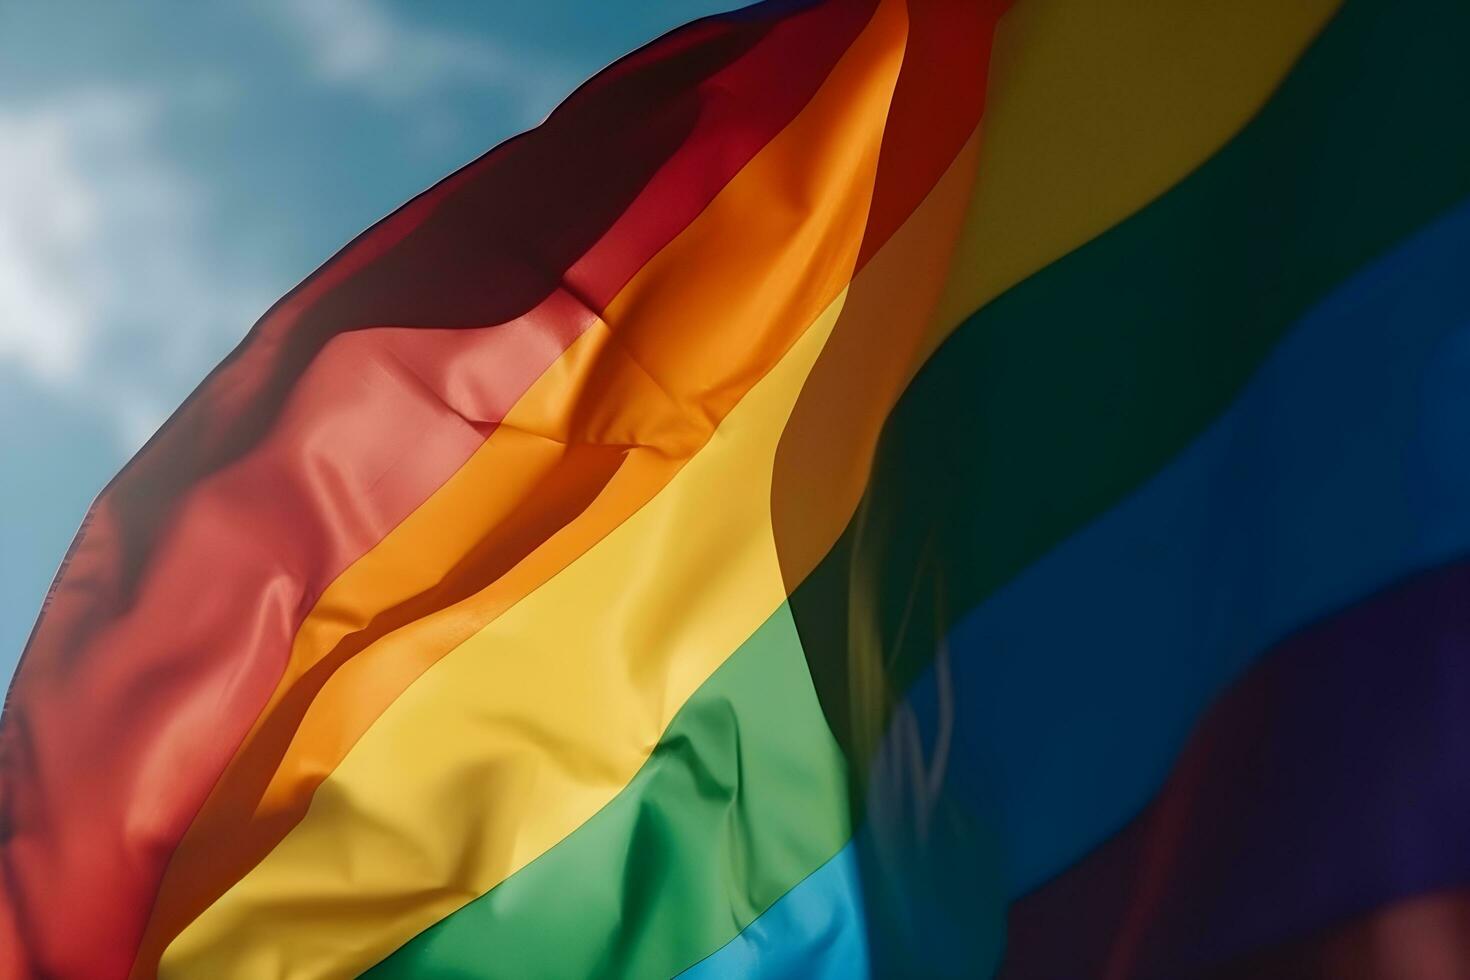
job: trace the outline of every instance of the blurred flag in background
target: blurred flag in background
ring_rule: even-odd
[[[773,0],[678,28],[588,80],[545,120],[427,190],[360,236],[274,306],[97,499],[50,592],[0,721],[0,963],[19,976],[564,976],[1453,977],[1468,971],[1466,880],[1470,498],[1470,130],[1456,124],[1470,95],[1470,8],[1443,0],[1181,3],[1054,0]]]

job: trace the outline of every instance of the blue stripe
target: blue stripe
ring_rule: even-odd
[[[1338,289],[1295,327],[1224,415],[1137,493],[1047,555],[951,630],[955,724],[948,792],[957,800],[998,820],[1008,892],[1024,894],[1071,863],[1134,815],[1158,789],[1202,710],[1259,656],[1288,633],[1407,575],[1470,551],[1470,205],[1462,205]],[[922,727],[937,716],[932,671],[911,697]]]
[[[1049,554],[958,624],[948,638],[953,730],[944,795],[997,822],[1007,893],[1021,895],[1072,863],[1129,819],[1156,792],[1203,709],[1268,649],[1293,630],[1402,577],[1470,550],[1470,205],[1462,205],[1342,286],[1297,325],[1225,414],[1143,488]],[[862,885],[852,844],[730,943],[686,976],[864,975]],[[906,700],[930,745],[938,716],[936,676],[931,668]],[[879,753],[876,785],[892,785],[899,753]],[[844,956],[839,974],[820,972],[828,954]]]
[[[844,980],[869,974],[866,928],[860,900],[861,891],[855,849],[851,843],[762,914],[728,944],[679,976],[688,980],[719,980],[723,978],[812,978],[816,980]]]

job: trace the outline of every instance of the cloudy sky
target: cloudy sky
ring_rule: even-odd
[[[438,0],[256,0],[231,4],[185,4],[172,0],[86,3],[0,3],[0,683],[7,681],[53,573],[91,498],[273,301],[366,226],[418,191],[510,135],[536,124],[578,83],[612,59],[675,25],[743,0]]]

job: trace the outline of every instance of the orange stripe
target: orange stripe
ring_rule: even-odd
[[[442,489],[326,591],[300,631],[282,682],[171,862],[139,968],[156,963],[162,947],[300,820],[315,789],[386,706],[432,663],[559,571],[654,495],[705,442],[734,404],[769,370],[850,279],[863,234],[896,57],[905,30],[901,4],[888,0],[802,113],[737,175],[700,217],[638,273],[594,327],[523,397],[477,454]]]

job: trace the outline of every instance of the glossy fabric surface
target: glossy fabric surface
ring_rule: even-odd
[[[1361,953],[1364,977],[1462,965],[1449,933],[1469,871],[1460,841],[1465,557],[1470,551],[1466,330],[1470,129],[1455,125],[1470,94],[1470,9],[1438,1],[827,0],[765,3],[677,30],[591,79],[549,119],[394,212],[281,302],[100,499],[53,591],[0,720],[0,975],[123,976],[1084,976],[1327,975]]]

